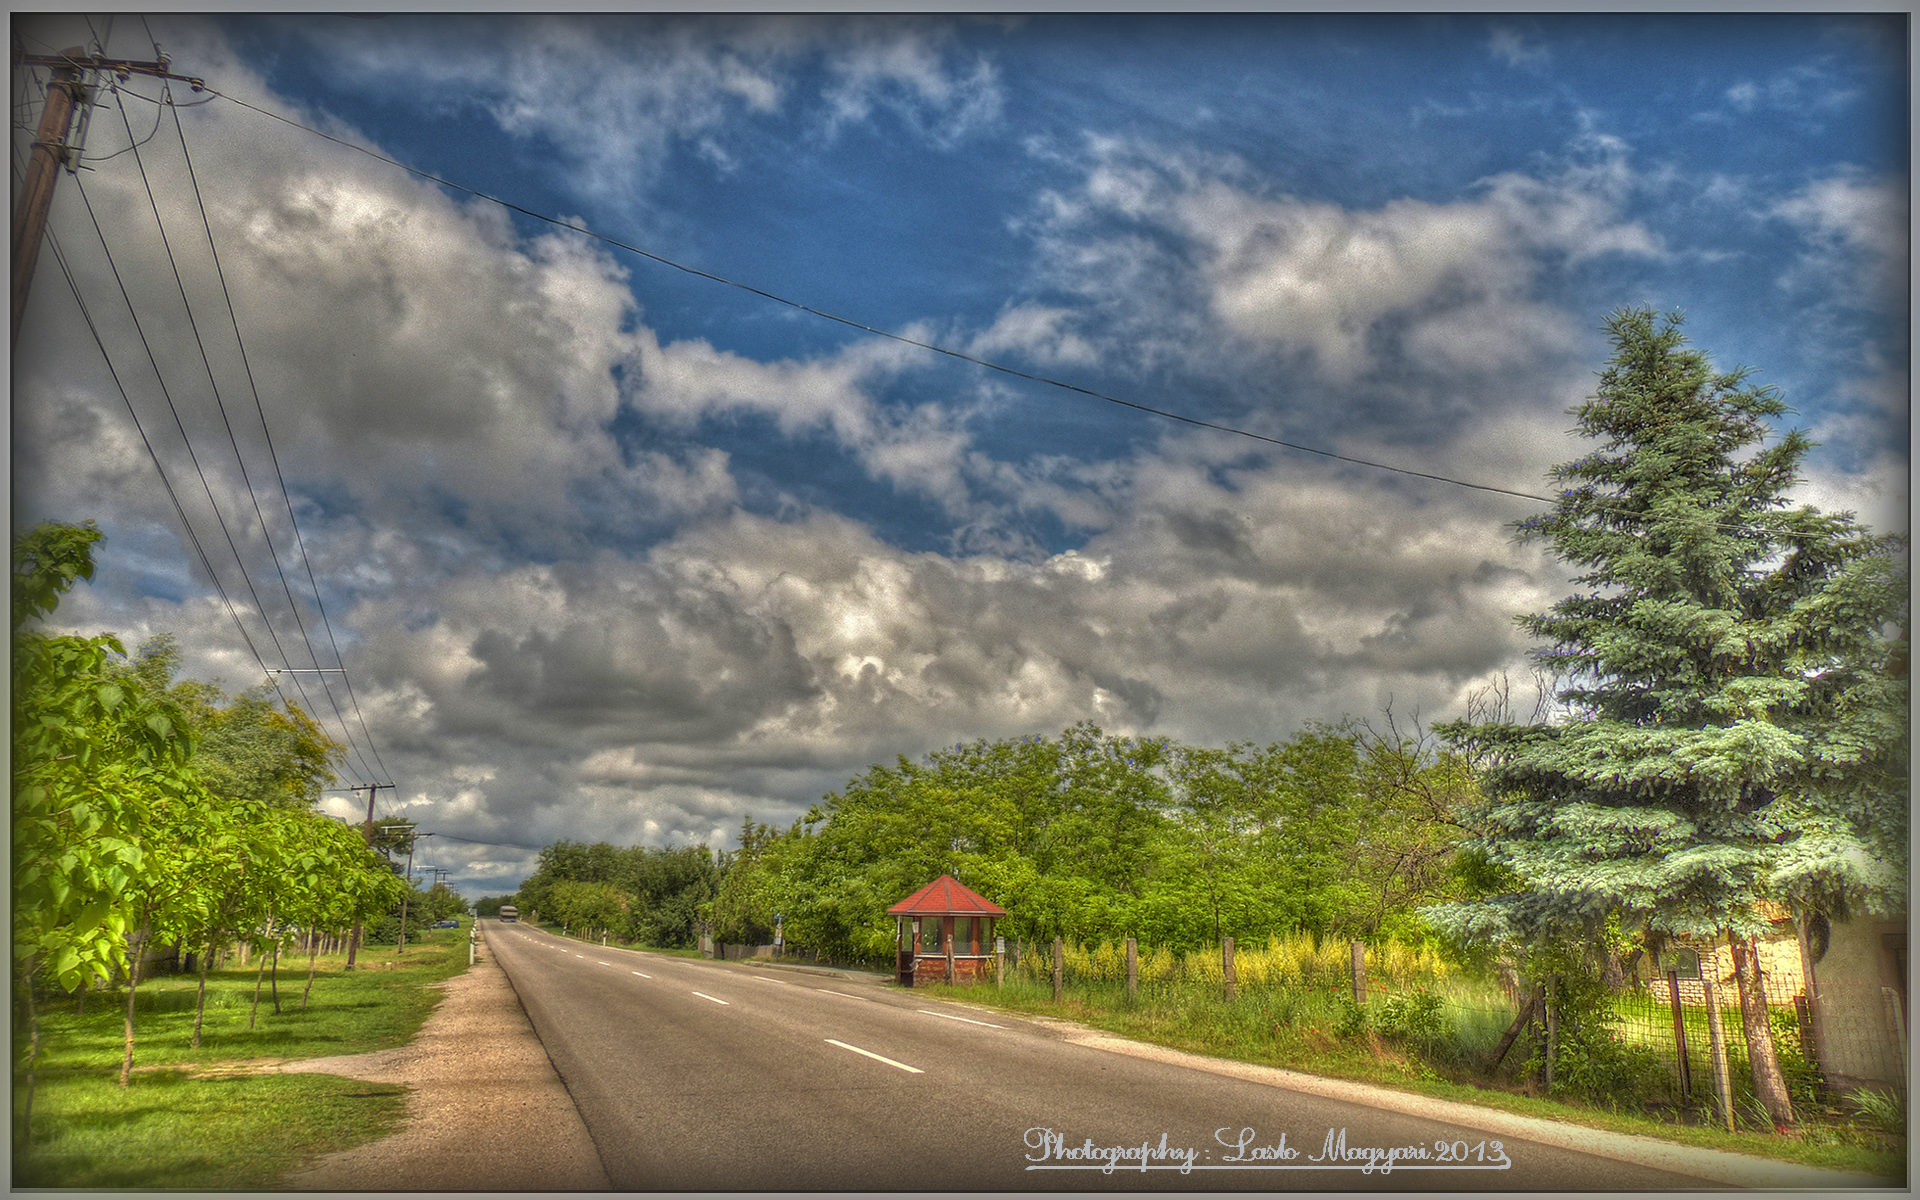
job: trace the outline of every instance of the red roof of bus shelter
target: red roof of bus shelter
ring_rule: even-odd
[[[944,875],[888,909],[888,915],[965,915],[970,914],[1000,916],[1006,915],[1005,910],[971,890],[949,875]]]

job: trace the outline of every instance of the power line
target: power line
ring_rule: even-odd
[[[109,356],[97,328],[87,310],[76,280],[62,257],[61,265],[130,415],[162,479],[188,537],[254,659],[283,704],[292,705],[273,670],[265,666],[264,657],[248,631],[167,475]],[[215,500],[210,485],[159,368],[155,355],[104,237],[104,233],[83,186],[76,180],[75,186],[79,190],[125,302],[156,379],[214,513],[268,633],[284,661],[285,653]],[[313,706],[297,676],[293,682],[310,710]],[[370,774],[363,761],[358,770],[346,762],[350,775]],[[57,245],[49,231],[50,244]]]
[[[129,394],[114,365],[57,238],[49,230],[48,238],[56,263],[71,289],[82,317],[100,352],[116,389],[120,394],[143,444],[180,519],[187,538],[200,559],[249,650],[265,671],[264,662],[239,616],[237,609],[213,568],[210,560],[134,408]]]
[[[242,479],[259,522],[276,571],[279,575],[297,623],[299,623],[298,611],[278,560],[278,554],[274,546],[242,455],[226,412],[214,371],[179,270],[178,263],[171,246],[144,161],[137,144],[132,147],[135,162],[156,223],[164,253],[168,261],[189,324],[189,328],[206,372],[214,401],[221,416],[239,467]],[[282,662],[289,662],[289,657],[277,634],[264,602],[253,587],[251,575],[230,533],[228,541],[244,579],[253,595],[262,620],[266,626]],[[359,753],[336,703],[332,703],[343,732],[348,735],[348,747],[353,754]],[[310,710],[313,706],[302,681],[296,674],[293,684]],[[121,111],[131,140],[132,132],[123,105]],[[210,504],[214,503],[209,485],[208,494]],[[187,436],[182,424],[181,431],[184,440]],[[331,692],[326,692],[328,699],[332,702]],[[199,469],[197,454],[194,465]],[[308,640],[310,656],[313,648]],[[364,758],[360,766],[366,770]],[[207,482],[202,471],[203,485]],[[189,440],[189,454],[193,454]],[[175,410],[176,422],[180,418]],[[306,633],[302,625],[302,637]],[[222,518],[222,529],[226,528]]]
[[[211,226],[178,113],[178,107],[171,104],[170,85],[166,85],[169,106],[173,108],[174,121],[188,175],[206,234],[212,259],[232,325],[234,335],[274,470],[276,481],[284,502],[299,554],[315,597],[316,605],[336,661],[340,666],[351,704],[381,774],[390,780],[393,776],[384,765],[358,702],[337,643],[299,526],[273,441],[256,380],[237,320],[237,310],[234,306]],[[318,659],[304,624],[300,619],[297,606],[293,606],[295,617],[317,669]],[[331,702],[331,689],[326,689]],[[263,532],[266,523],[262,517]],[[289,603],[293,603],[289,590]]]
[[[450,189],[481,199],[545,224],[579,234],[690,275],[709,280],[841,325],[1007,375],[1050,386],[1191,426],[1224,433],[1341,462],[1468,489],[1558,506],[1567,496],[1554,497],[1394,465],[1335,452],[1128,400],[1072,383],[1015,368],[954,349],[881,329],[814,307],[749,284],[679,262],[639,246],[445,178],[206,86],[207,93]],[[1776,540],[1780,531],[1748,523],[1711,520],[1713,528],[1738,532],[1755,532]],[[1594,506],[1595,513],[1644,521],[1649,514],[1603,504]]]
[[[213,398],[238,465],[243,485],[255,513],[272,562],[300,634],[317,668],[318,659],[279,559],[279,554],[261,507],[228,413],[180,272],[139,147],[137,143],[131,148],[159,230],[162,244],[207,377]],[[334,712],[351,754],[359,757],[360,751],[337,701],[323,677],[320,681],[323,693]],[[303,682],[296,674],[293,683],[310,710],[314,708]],[[273,624],[262,602],[261,615],[272,633]],[[275,646],[281,650],[282,661],[289,660],[274,631]],[[132,140],[130,122],[122,105],[123,121]],[[362,756],[360,766],[370,778],[373,773]],[[245,563],[241,562],[243,576],[247,573]],[[197,180],[194,189],[198,197]]]
[[[989,370],[1068,391],[1185,424],[1242,437],[1346,463],[1471,489],[1553,504],[1552,497],[1405,468],[1313,447],[1139,403],[1039,374],[1028,372],[954,349],[884,330],[811,306],[749,284],[687,265],[636,245],[458,183],[237,98],[208,86],[210,94],[398,168],[418,177],[489,202],[544,223],[582,235],[696,277],[707,279],[859,331],[973,364]]]

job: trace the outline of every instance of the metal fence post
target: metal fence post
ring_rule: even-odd
[[[1728,1132],[1735,1132],[1732,1086],[1722,1012],[1714,984],[1703,971],[1702,985],[1703,995],[1707,1007],[1711,1055],[1716,1097]]]
[[[1137,1001],[1138,976],[1137,938],[1129,936],[1126,940],[1126,997],[1129,1005]]]
[[[1053,997],[1056,1002],[1063,1000],[1064,982],[1064,946],[1063,939],[1057,936],[1053,942]]]

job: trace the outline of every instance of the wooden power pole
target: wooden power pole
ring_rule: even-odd
[[[87,54],[78,46],[54,55],[14,54],[14,64],[45,66],[52,69],[44,111],[34,139],[13,226],[12,252],[13,256],[11,334],[10,346],[17,343],[25,306],[60,169],[75,170],[72,148],[68,142],[76,106],[89,100],[84,75],[91,71],[110,71],[123,82],[135,74],[187,82],[196,93],[204,88],[203,80],[169,73],[169,59],[143,62]]]
[[[392,789],[395,785],[389,784],[370,784],[365,786],[369,793],[367,814],[363,827],[363,837],[370,848],[373,843],[374,810],[377,791],[382,788]],[[363,923],[357,919],[349,939],[347,960],[345,970],[354,970],[358,946],[363,935]]]

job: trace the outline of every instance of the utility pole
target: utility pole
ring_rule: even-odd
[[[60,169],[77,170],[68,140],[76,105],[89,102],[90,96],[82,74],[91,71],[110,71],[123,82],[135,74],[187,82],[196,93],[204,89],[204,80],[169,73],[170,60],[163,56],[156,61],[144,62],[90,55],[78,46],[54,55],[24,54],[16,47],[15,66],[45,66],[52,69],[45,107],[33,144],[13,227],[13,254],[11,344],[17,344],[23,314]]]
[[[395,785],[389,784],[364,785],[369,794],[367,814],[363,827],[363,837],[368,847],[372,848],[375,799],[380,788],[392,789]],[[363,935],[363,922],[357,919],[349,940],[348,957],[345,970],[354,970],[358,946]],[[351,792],[361,790],[357,787],[347,789]]]
[[[408,860],[405,880],[408,888],[403,894],[401,924],[397,944],[396,955],[404,952],[408,913],[408,907],[413,881],[413,860],[416,837],[413,824],[407,827],[408,839]]]

